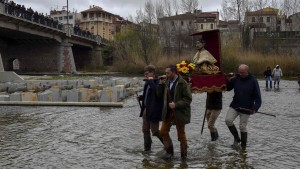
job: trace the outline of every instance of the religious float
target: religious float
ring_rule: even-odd
[[[204,31],[195,33],[191,35],[196,43],[200,43],[196,41],[203,41],[205,43],[205,47],[197,52],[195,56],[189,61],[184,61],[178,64],[177,65],[178,70],[190,84],[193,92],[221,92],[226,90],[226,77],[222,70],[221,44],[220,37],[220,30],[210,30],[208,31]]]

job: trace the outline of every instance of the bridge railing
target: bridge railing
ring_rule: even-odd
[[[35,12],[30,8],[26,9],[24,5],[15,4],[13,1],[8,2],[4,0],[0,0],[0,13],[17,17],[33,22],[49,27],[65,32],[67,36],[71,37],[72,35],[76,35],[91,40],[96,41],[97,44],[105,43],[107,41],[100,36],[96,36],[92,34],[88,31],[84,31],[82,30],[77,26],[72,27],[71,25],[64,25],[56,20],[47,16],[42,15],[44,14],[39,14],[36,10]]]

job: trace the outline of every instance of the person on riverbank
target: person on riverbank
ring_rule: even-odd
[[[211,137],[211,141],[216,141],[219,137],[218,131],[217,130],[215,126],[215,123],[217,119],[221,112],[222,106],[222,92],[217,92],[213,91],[215,92],[207,93],[206,104],[206,116],[207,120],[208,128],[210,131]]]
[[[162,98],[157,96],[156,92],[159,81],[155,73],[155,68],[153,65],[149,65],[144,68],[145,83],[144,86],[143,95],[138,97],[138,101],[142,101],[140,116],[143,120],[142,129],[144,137],[144,151],[150,151],[152,142],[150,131],[151,130],[153,136],[156,136],[163,143],[162,137],[160,136],[159,125],[159,121],[161,121],[162,110],[163,100]]]
[[[187,148],[188,148],[186,135],[185,132],[185,125],[190,123],[191,117],[191,107],[190,105],[192,101],[192,97],[191,92],[189,85],[177,72],[177,67],[174,65],[169,65],[165,70],[166,79],[161,80],[159,85],[157,89],[157,92],[159,96],[164,98],[163,104],[162,119],[162,125],[160,131],[161,135],[163,139],[164,145],[166,152],[165,156],[162,158],[168,159],[172,158],[174,154],[174,150],[172,140],[170,137],[169,132],[172,125],[176,125],[177,133],[178,137],[178,141],[180,141],[181,156],[182,160],[187,158]]]
[[[268,66],[266,70],[264,71],[264,75],[266,82],[266,89],[268,89],[268,84],[270,84],[270,89],[272,89],[272,72],[270,67]]]
[[[247,141],[247,126],[250,115],[256,113],[260,107],[262,103],[261,97],[260,90],[257,79],[249,72],[249,68],[246,64],[241,64],[238,69],[238,73],[235,77],[229,78],[227,86],[227,91],[234,90],[234,94],[233,99],[226,115],[225,121],[230,131],[234,137],[234,142],[232,146],[234,148],[238,148],[241,141],[241,146],[244,151],[246,149]],[[239,126],[241,137],[240,137],[236,128],[233,122],[239,115],[240,121]]]
[[[280,78],[281,78],[283,74],[282,75],[282,71],[279,65],[276,65],[276,66],[273,70],[272,74],[274,78],[274,89],[276,86],[275,87],[276,84],[277,82],[277,88],[279,89]]]

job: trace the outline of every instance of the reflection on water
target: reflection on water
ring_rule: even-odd
[[[167,161],[160,158],[163,148],[158,139],[153,138],[152,152],[143,153],[143,138],[141,128],[142,120],[139,116],[139,106],[134,97],[127,99],[124,108],[90,108],[68,107],[1,107],[0,118],[0,168],[109,168],[174,169],[198,168],[213,169],[224,168],[228,169],[235,168],[297,168],[300,164],[298,159],[300,155],[299,134],[300,130],[299,126],[300,118],[299,107],[300,93],[297,89],[297,82],[282,81],[280,90],[266,90],[262,88],[263,105],[259,111],[276,114],[276,118],[259,114],[251,116],[248,127],[249,135],[247,152],[230,149],[233,139],[224,122],[229,103],[232,99],[233,93],[229,92],[224,93],[224,107],[217,123],[220,136],[219,140],[213,144],[210,140],[210,135],[206,125],[203,135],[200,134],[204,110],[206,94],[193,94],[192,111],[192,122],[185,127],[189,145],[187,161],[181,161],[179,147],[180,147],[174,126],[170,132],[174,145],[174,159]],[[260,86],[265,86],[264,81],[260,81]]]

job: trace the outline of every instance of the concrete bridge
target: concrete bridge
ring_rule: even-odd
[[[14,11],[14,9],[9,9],[6,3],[0,3],[0,54],[2,57],[4,69],[6,71],[15,71],[19,73],[38,72],[67,72],[71,73],[84,68],[95,68],[103,66],[103,63],[101,53],[101,48],[106,42],[99,36],[85,34],[74,32],[74,27],[63,26],[49,21],[41,20],[29,16],[29,17],[19,11]]]

